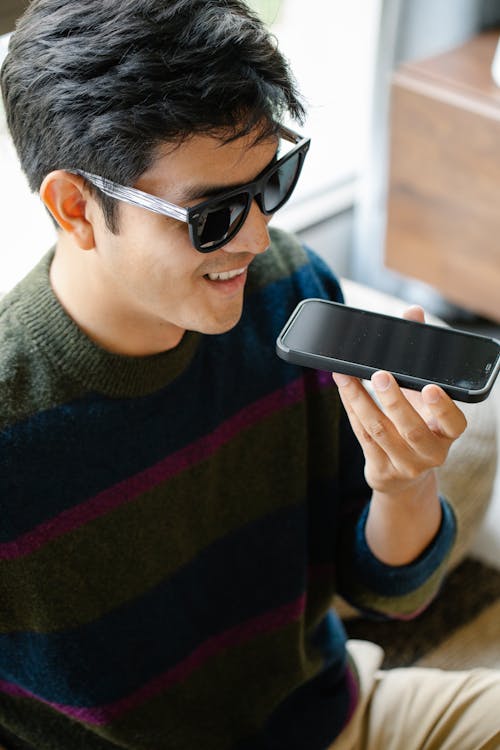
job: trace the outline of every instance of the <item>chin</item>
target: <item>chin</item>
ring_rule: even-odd
[[[223,320],[208,320],[200,321],[200,325],[196,330],[202,334],[211,335],[216,335],[223,334],[233,329],[239,322],[241,318],[241,311],[236,315],[234,315]]]

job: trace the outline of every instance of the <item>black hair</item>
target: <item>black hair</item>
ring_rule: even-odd
[[[178,143],[194,134],[226,134],[228,141],[260,128],[262,138],[274,131],[286,111],[300,122],[305,113],[287,62],[277,48],[275,39],[243,0],[60,0],[34,0],[16,25],[1,72],[1,84],[8,125],[23,169],[33,191],[38,190],[45,176],[54,169],[81,169],[130,186],[153,162],[159,145],[166,142]],[[102,206],[108,227],[117,232],[115,201],[93,190]]]

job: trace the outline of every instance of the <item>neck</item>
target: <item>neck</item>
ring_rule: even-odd
[[[57,243],[55,256],[50,269],[50,280],[53,291],[66,312],[87,336],[105,350],[117,354],[135,357],[149,356],[175,348],[181,341],[184,331],[161,320],[152,317],[138,305],[134,307],[124,299],[113,279],[105,276],[95,250],[80,250],[66,233],[61,233]]]

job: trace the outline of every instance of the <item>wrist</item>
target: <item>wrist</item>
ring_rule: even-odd
[[[374,555],[384,563],[396,566],[409,564],[418,557],[432,541],[438,532],[441,524],[442,514],[435,471],[432,470],[405,488],[392,493],[386,493],[374,490],[365,529],[367,543]]]
[[[376,505],[380,505],[384,512],[399,515],[410,514],[414,517],[415,512],[418,515],[425,513],[428,505],[432,506],[439,503],[438,494],[438,485],[436,471],[431,469],[414,480],[395,490],[391,491],[385,491],[374,489],[372,493],[372,502]]]

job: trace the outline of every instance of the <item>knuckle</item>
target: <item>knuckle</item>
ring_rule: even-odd
[[[385,398],[383,399],[383,403],[384,409],[393,413],[397,413],[401,411],[401,400],[399,392],[395,393],[391,392],[385,394]]]
[[[383,419],[376,419],[368,424],[365,429],[370,437],[376,441],[384,437],[387,433],[387,426]]]
[[[418,444],[423,442],[428,436],[428,427],[425,425],[415,425],[403,432],[403,437],[405,441],[411,444]]]
[[[356,405],[362,398],[362,393],[358,387],[356,382],[352,382],[345,386],[343,391],[347,392],[350,403]]]

